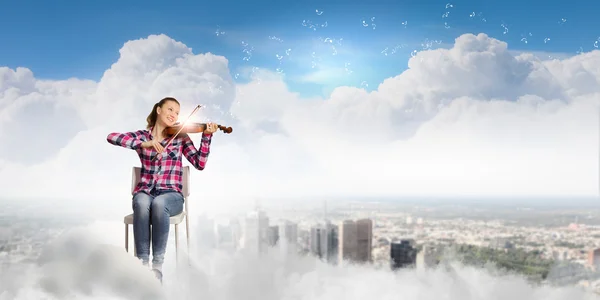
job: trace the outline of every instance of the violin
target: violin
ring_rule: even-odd
[[[202,133],[207,127],[207,123],[188,123],[183,126],[179,123],[177,123],[172,126],[165,128],[165,132],[168,136],[172,136],[176,134],[178,136],[183,134],[194,133]],[[221,125],[217,125],[218,129],[227,134],[230,134],[232,131],[232,127],[226,127]]]
[[[200,133],[204,131],[207,127],[207,123],[186,123],[189,119],[201,106],[198,104],[183,123],[176,123],[172,126],[166,128],[164,131],[165,135],[171,136],[167,144],[164,148],[166,149],[176,137],[190,133]],[[232,132],[232,127],[226,127],[221,125],[217,125],[218,129],[228,134]],[[153,161],[162,156],[162,152],[156,155],[152,160]]]

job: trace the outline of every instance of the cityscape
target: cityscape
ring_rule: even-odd
[[[229,224],[216,224],[210,219],[204,219],[205,240],[215,237],[215,247],[233,247],[263,254],[268,247],[284,244],[286,249],[292,247],[303,254],[312,256],[335,265],[348,262],[372,265],[377,268],[413,268],[418,271],[439,266],[444,260],[459,259],[465,264],[481,265],[490,262],[509,271],[523,275],[533,282],[561,285],[575,285],[600,294],[600,220],[598,207],[591,209],[518,207],[511,209],[487,208],[499,217],[507,210],[515,210],[511,218],[507,216],[503,219],[469,213],[467,208],[423,207],[402,208],[382,203],[360,203],[346,204],[347,210],[339,207],[329,213],[325,200],[322,213],[314,209],[310,215],[285,218],[273,221],[264,209],[257,208],[243,217],[232,219]],[[473,212],[485,213],[487,209],[470,207]],[[525,213],[530,218],[522,218]],[[443,210],[445,215],[436,212]]]
[[[562,286],[574,286],[600,295],[600,210],[596,208],[575,208],[495,207],[491,205],[487,208],[470,205],[465,206],[397,204],[386,202],[344,202],[323,201],[318,205],[304,209],[285,209],[258,205],[243,214],[202,215],[193,220],[193,236],[205,247],[227,251],[243,251],[257,255],[267,255],[269,248],[278,247],[281,251],[309,256],[332,265],[359,264],[392,270],[413,269],[417,272],[446,265],[457,260],[465,264],[484,268],[492,264],[499,270],[523,275],[533,284],[548,284]],[[3,271],[18,264],[34,263],[46,243],[59,236],[64,229],[82,223],[82,219],[51,218],[30,220],[20,222],[3,210],[0,220],[0,260]],[[507,211],[514,211],[510,217]]]

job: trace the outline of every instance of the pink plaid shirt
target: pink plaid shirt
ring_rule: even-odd
[[[152,128],[148,130],[139,130],[134,132],[120,133],[110,133],[107,137],[107,141],[111,144],[134,150],[137,152],[141,162],[141,175],[140,181],[134,189],[133,193],[144,192],[151,194],[153,190],[158,191],[174,190],[181,193],[183,188],[182,181],[183,176],[182,153],[197,170],[204,170],[210,150],[212,134],[207,135],[202,133],[200,151],[195,147],[190,137],[186,135],[175,138],[167,148],[163,150],[162,156],[153,161],[152,160],[158,153],[152,148],[141,148],[142,143],[153,139],[151,134]],[[169,138],[160,141],[164,148],[168,142]]]

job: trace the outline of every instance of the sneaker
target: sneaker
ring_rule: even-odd
[[[162,285],[162,276],[163,278],[162,272],[156,269],[153,269],[153,271],[156,277],[160,282]]]

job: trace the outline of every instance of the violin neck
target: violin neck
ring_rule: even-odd
[[[221,125],[217,125],[218,129],[222,131],[223,132],[228,134],[232,132],[232,128],[230,127],[223,126]],[[202,126],[204,131],[207,128],[207,124],[205,123],[199,123],[198,125]]]
[[[207,127],[207,123],[199,123],[199,125],[201,125],[205,128]],[[218,128],[220,129],[224,129],[225,127],[221,125],[217,125]]]

